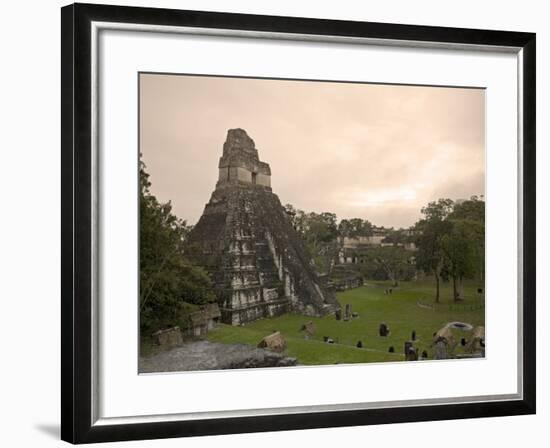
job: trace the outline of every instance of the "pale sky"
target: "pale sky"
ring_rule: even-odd
[[[305,211],[337,213],[338,219],[357,217],[370,220],[373,224],[391,227],[408,227],[419,219],[422,206],[441,197],[460,199],[484,194],[485,102],[484,89],[471,89],[232,78],[142,74],[140,82],[140,147],[152,184],[152,192],[163,202],[171,200],[176,214],[190,224],[197,222],[214,189],[218,174],[218,162],[228,129],[242,127],[255,142],[261,160],[270,164],[272,188],[283,204],[289,203]]]

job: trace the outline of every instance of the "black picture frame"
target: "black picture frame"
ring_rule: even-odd
[[[536,405],[535,283],[536,261],[535,112],[535,67],[536,39],[534,33],[481,30],[268,16],[82,4],[74,4],[62,8],[61,57],[62,145],[61,169],[62,210],[61,221],[62,259],[61,280],[62,292],[61,325],[62,354],[61,367],[61,439],[74,443],[159,438],[362,425],[529,414],[535,413]],[[523,340],[523,397],[517,400],[436,405],[421,405],[371,409],[222,418],[186,421],[168,421],[95,426],[92,421],[92,275],[92,233],[91,86],[91,25],[92,21],[100,21],[317,35],[353,37],[453,44],[472,44],[490,47],[516,47],[522,54],[522,73],[523,91],[521,116],[522,134],[523,193],[521,200],[523,221],[521,281],[523,288]]]

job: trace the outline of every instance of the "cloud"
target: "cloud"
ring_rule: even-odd
[[[151,176],[152,190],[162,201],[171,200],[178,215],[192,224],[198,220],[217,180],[217,165],[228,128],[243,127],[255,141],[261,159],[271,165],[273,190],[282,201],[308,211],[332,211],[340,218],[362,217],[380,225],[399,227],[411,225],[419,218],[422,205],[439,197],[462,198],[484,193],[484,90],[470,89],[248,79],[167,75],[141,75],[141,150]]]

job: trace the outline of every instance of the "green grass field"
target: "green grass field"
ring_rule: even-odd
[[[275,318],[259,320],[240,327],[222,325],[208,334],[208,340],[227,343],[244,343],[256,346],[263,337],[275,331],[281,331],[287,342],[286,356],[296,357],[299,363],[305,365],[316,365],[394,361],[404,360],[403,350],[404,342],[410,340],[412,330],[416,330],[417,340],[414,346],[419,348],[419,353],[426,349],[430,359],[433,354],[431,346],[432,334],[448,322],[459,321],[477,325],[484,325],[483,295],[477,293],[477,285],[466,285],[464,291],[465,299],[459,306],[453,305],[450,285],[442,284],[441,304],[435,310],[418,307],[417,302],[433,303],[434,283],[428,280],[420,282],[404,282],[397,288],[393,288],[393,294],[384,295],[384,290],[390,286],[386,282],[371,282],[366,286],[337,294],[343,310],[345,304],[351,304],[353,312],[359,313],[359,317],[346,322],[336,320],[334,316],[315,318],[294,314],[288,314]],[[299,328],[308,321],[314,321],[316,328],[315,335],[306,340]],[[379,337],[378,330],[381,321],[390,325],[391,333],[388,337]],[[326,344],[323,340],[324,335],[334,339],[337,344]],[[358,340],[362,340],[363,348],[355,348]],[[389,346],[395,347],[395,353],[388,353]],[[455,335],[459,341],[462,333],[456,330]],[[461,353],[462,349],[459,344],[454,353]],[[464,336],[468,338],[468,332],[464,332]]]

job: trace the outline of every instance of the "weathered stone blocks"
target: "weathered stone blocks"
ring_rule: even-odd
[[[290,311],[294,311],[313,316],[320,316],[334,311],[339,308],[335,295],[319,276],[300,236],[293,228],[278,197],[272,192],[267,179],[272,174],[268,164],[260,161],[253,140],[241,129],[229,130],[219,167],[220,175],[216,188],[199,221],[189,236],[189,256],[211,273],[221,311],[223,322],[237,325],[261,318],[276,316]],[[250,177],[241,175],[232,177],[235,168],[250,172]]]

